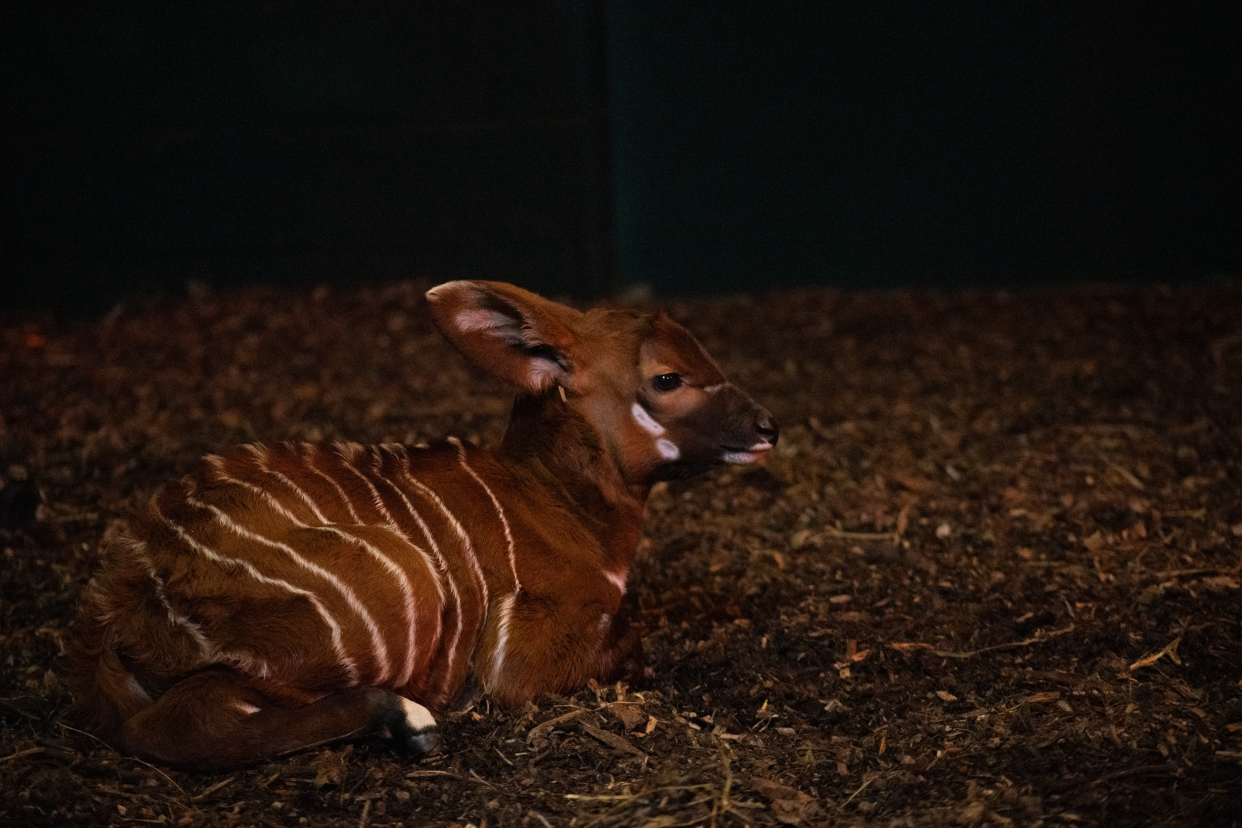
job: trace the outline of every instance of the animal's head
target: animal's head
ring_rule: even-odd
[[[474,365],[518,388],[521,393],[555,404],[558,400],[587,421],[628,482],[639,484],[692,475],[718,463],[750,463],[762,457],[777,441],[778,429],[771,415],[730,382],[691,333],[665,315],[603,309],[582,312],[502,282],[455,281],[433,288],[427,295],[433,320],[453,345]]]

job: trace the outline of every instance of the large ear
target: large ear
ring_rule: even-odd
[[[571,370],[575,337],[571,324],[581,313],[567,306],[547,300],[533,293],[504,283],[480,281],[452,281],[433,288],[426,294],[432,319],[444,335],[470,362],[492,375],[525,390],[536,392],[566,380]]]

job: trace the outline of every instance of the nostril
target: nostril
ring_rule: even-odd
[[[763,411],[759,415],[755,423],[755,431],[770,443],[774,444],[778,441],[779,433],[778,427],[776,423],[769,413]]]

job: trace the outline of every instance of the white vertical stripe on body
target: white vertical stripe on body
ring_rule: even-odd
[[[378,478],[396,494],[427,540],[431,550],[431,555],[405,533],[400,533],[419,555],[431,576],[437,592],[441,612],[435,614],[436,630],[428,645],[433,652],[438,645],[443,632],[443,608],[449,606],[443,583],[447,579],[452,597],[451,609],[457,613],[458,620],[448,652],[448,666],[444,673],[450,676],[456,655],[456,647],[461,635],[462,621],[461,597],[454,579],[444,560],[434,536],[422,517],[399,486],[387,478],[379,469],[375,469]],[[412,673],[396,686],[404,686],[412,677]],[[376,454],[373,459],[377,464],[381,460]]]
[[[257,495],[270,508],[277,512],[292,524],[300,528],[308,526],[267,490],[260,486],[251,482],[232,477],[225,472],[222,463],[217,469],[217,481],[234,485],[247,489]]]
[[[425,522],[406,496],[397,486],[390,481],[384,480],[386,484],[391,487],[401,500],[409,513],[418,525],[423,535],[427,538],[432,551],[431,556],[413,541],[406,533],[400,532],[401,536],[419,553],[433,578],[441,604],[446,600],[443,584],[441,578],[441,571],[452,585],[453,580],[451,575],[448,571],[435,539]]]
[[[303,458],[309,471],[313,472],[325,480],[336,489],[354,523],[361,523],[359,516],[355,510],[345,490],[336,479],[319,469],[315,464],[315,458],[319,453],[319,447],[312,444],[301,444],[307,451],[307,455]]]
[[[521,583],[517,572],[515,546],[510,527],[501,504],[492,491],[475,471],[468,464],[464,445],[455,436],[447,439],[457,447],[460,463],[462,467],[478,484],[484,491],[492,502],[503,528],[508,547],[508,556],[515,585],[515,592],[520,591]]]
[[[481,626],[486,623],[490,598],[490,592],[471,540],[461,523],[447,507],[437,493],[413,476],[408,452],[402,455],[402,476],[425,498],[434,504],[453,528],[460,542],[460,546],[474,573],[480,590],[482,603]],[[449,666],[442,680],[441,693],[446,692],[452,675],[451,665],[457,650],[464,620],[463,615],[462,597],[447,567],[434,536],[426,526],[418,512],[411,506],[411,511],[428,538],[432,548],[449,578],[449,582],[459,619],[451,645]]]
[[[375,684],[382,684],[388,680],[392,672],[386,644],[375,620],[351,588],[331,572],[308,560],[287,544],[269,539],[250,530],[239,524],[216,506],[188,497],[186,501],[189,505],[212,512],[219,523],[242,538],[260,543],[281,551],[300,567],[317,575],[332,585],[342,596],[350,607],[359,615],[368,631],[372,644],[372,655],[377,667],[377,674],[374,678]]]
[[[154,592],[167,613],[169,621],[173,626],[181,628],[194,639],[198,646],[202,657],[210,661],[215,651],[213,647],[203,634],[201,627],[186,616],[179,612],[172,606],[165,589],[165,582],[156,569],[154,563],[146,552],[146,543],[137,539],[127,539],[127,547],[129,552],[138,563],[145,568],[154,585]]]
[[[496,625],[496,646],[492,665],[490,689],[498,686],[506,655],[510,624],[517,596],[516,592],[501,597],[498,602],[499,610]]]
[[[401,687],[411,679],[415,664],[418,646],[417,632],[416,603],[413,586],[407,573],[380,548],[350,532],[348,525],[336,525],[310,526],[301,521],[267,490],[250,482],[230,477],[221,469],[219,473],[221,481],[240,486],[252,492],[297,527],[329,533],[346,542],[359,545],[396,580],[402,592],[407,624],[407,640],[405,668],[392,686]],[[391,523],[387,528],[418,552],[435,577],[434,569],[426,559],[425,555],[388,516]],[[442,604],[443,592],[436,578]]]
[[[481,589],[485,607],[488,600],[489,592],[485,577],[469,536],[460,522],[435,492],[413,476],[408,456],[404,458],[402,473],[405,479],[409,481],[422,495],[435,504],[453,528],[459,539],[475,574]],[[437,555],[441,554],[434,540],[434,535],[425,529],[425,524],[421,524],[431,541]]]
[[[353,463],[350,455],[357,457],[358,452],[353,449],[362,449],[354,444],[343,445],[337,443],[337,450],[344,467],[354,474],[364,483],[371,493],[374,504],[388,525],[396,531],[400,532],[392,515],[385,505],[372,481],[359,470]]]
[[[280,588],[292,594],[306,597],[330,630],[334,651],[340,664],[345,670],[352,684],[357,684],[359,680],[359,673],[356,665],[344,648],[340,625],[315,594],[281,579],[268,576],[264,574],[248,561],[219,554],[195,539],[180,525],[161,515],[156,515],[185,543],[194,551],[214,562],[226,566],[235,566],[244,570],[256,581]],[[258,674],[261,677],[267,678],[269,671],[265,664]]]
[[[266,464],[266,454],[256,454],[256,458],[262,471],[275,477],[294,492],[306,505],[312,512],[321,524],[328,524],[328,520],[319,509],[317,505],[307,493],[285,474],[275,470]],[[219,470],[223,476],[222,464]]]
[[[476,482],[490,498],[503,527],[508,547],[508,557],[514,581],[514,592],[499,599],[499,615],[496,621],[497,628],[496,649],[494,653],[491,688],[496,687],[505,658],[507,648],[508,630],[517,596],[522,587],[516,568],[516,550],[510,527],[499,500],[478,474],[468,464],[464,445],[457,438],[450,437],[449,442],[453,443],[457,448],[461,466]]]
[[[250,453],[260,467],[265,466],[270,453],[266,446],[256,443],[241,444],[244,449]]]
[[[412,584],[407,573],[380,549],[367,541],[351,533],[352,526],[330,525],[323,527],[314,527],[311,531],[319,531],[333,534],[345,541],[358,544],[398,580],[403,596],[407,621],[407,640],[405,666],[400,676],[394,679],[391,687],[403,687],[412,677],[418,650],[416,607],[416,599]],[[397,531],[396,535],[425,558],[421,550],[401,533]]]

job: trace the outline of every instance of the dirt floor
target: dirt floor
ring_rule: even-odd
[[[219,776],[180,773],[122,757],[66,724],[60,658],[79,590],[94,569],[102,534],[203,453],[243,440],[328,439],[414,442],[447,434],[494,442],[503,426],[508,396],[453,354],[425,318],[421,283],[354,291],[254,292],[129,304],[94,322],[8,316],[0,332],[0,825],[350,826],[1029,825],[1242,825],[1242,286],[1008,295],[851,295],[822,291],[668,302],[669,311],[696,332],[732,378],[773,412],[783,427],[779,448],[762,467],[734,467],[656,490],[631,588],[639,594],[650,671],[642,687],[600,687],[508,712],[486,703],[444,720],[445,751],[420,762],[404,762],[378,744],[357,743],[305,751],[273,764]]]

